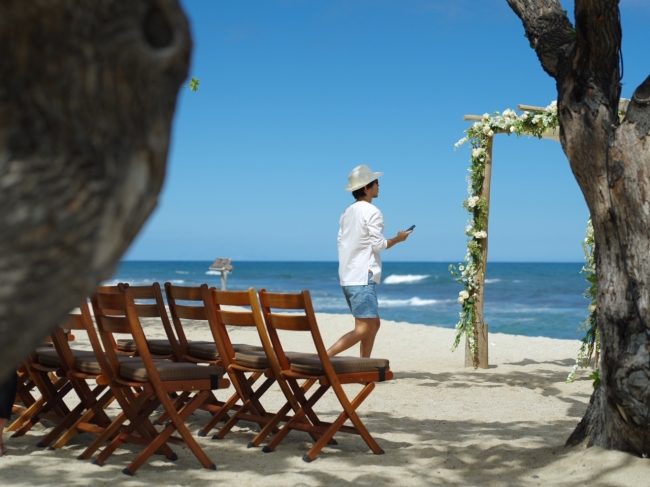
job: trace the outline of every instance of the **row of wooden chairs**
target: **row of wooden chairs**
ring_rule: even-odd
[[[302,459],[311,462],[327,444],[336,444],[335,433],[342,432],[360,435],[375,454],[384,453],[355,412],[379,382],[393,378],[387,359],[328,357],[316,320],[309,292],[293,294],[248,291],[220,291],[207,286],[185,287],[164,284],[171,321],[167,314],[160,286],[156,283],[151,286],[130,286],[126,284],[101,288],[91,298],[95,328],[88,303],[52,334],[53,348],[42,347],[34,351],[23,367],[16,410],[21,416],[7,428],[16,435],[23,435],[40,419],[52,420],[56,426],[39,442],[41,446],[60,448],[80,432],[95,433],[96,439],[78,458],[89,459],[103,447],[92,462],[102,465],[125,442],[143,446],[138,455],[123,472],[131,475],[156,452],[172,460],[177,458],[169,445],[186,445],[204,467],[215,469],[214,465],[188,430],[185,421],[199,408],[209,411],[211,418],[199,431],[199,436],[205,436],[221,422],[225,422],[212,438],[223,439],[239,421],[258,423],[260,430],[247,446],[258,447],[270,437],[262,451],[273,452],[291,430],[302,431],[311,435],[313,445]],[[282,338],[286,332],[303,332],[311,335],[316,353],[285,351]],[[314,408],[317,403],[330,388],[338,399],[342,411],[333,422],[323,421]],[[260,345],[232,344],[229,329],[233,327],[248,327],[257,330]],[[277,411],[268,411],[261,399],[274,383],[278,385],[287,402]],[[212,341],[187,340],[188,320],[205,323],[211,332]],[[141,322],[141,318],[158,318],[168,339],[146,338]],[[72,350],[66,331],[87,332],[93,352]],[[351,401],[342,386],[351,383],[363,384],[361,391]],[[223,403],[214,393],[231,385],[236,392]],[[118,416],[110,419],[105,408],[115,400],[122,410]],[[70,410],[63,399],[74,390],[79,404]],[[38,399],[29,394],[30,386],[42,393]],[[156,410],[161,407],[164,413],[157,416]]]

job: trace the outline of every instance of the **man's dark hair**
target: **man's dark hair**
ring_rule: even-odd
[[[366,195],[365,190],[371,188],[377,183],[377,179],[374,180],[363,187],[356,190],[352,192],[352,196],[357,200],[365,196]]]

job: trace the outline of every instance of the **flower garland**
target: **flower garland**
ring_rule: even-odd
[[[478,364],[478,345],[475,334],[475,305],[480,286],[484,279],[485,264],[483,260],[482,252],[487,238],[488,202],[483,196],[484,173],[488,147],[495,133],[501,133],[541,137],[545,132],[555,129],[559,126],[557,114],[557,105],[555,101],[542,111],[528,112],[518,115],[512,109],[507,109],[501,114],[495,111],[494,115],[484,114],[481,121],[477,121],[465,131],[466,136],[455,144],[456,149],[469,141],[471,148],[471,164],[468,170],[470,174],[467,178],[469,198],[463,201],[463,207],[471,214],[465,232],[468,239],[465,264],[449,265],[450,273],[465,287],[459,293],[458,302],[462,307],[459,321],[456,326],[456,335],[452,350],[457,348],[464,333],[467,338],[474,363]]]
[[[589,310],[589,314],[585,322],[582,322],[578,332],[585,330],[585,334],[575,363],[565,382],[569,383],[573,382],[576,378],[577,369],[580,367],[584,368],[588,367],[595,349],[597,355],[600,351],[600,335],[597,329],[597,282],[595,256],[595,243],[593,227],[591,219],[589,218],[586,233],[586,237],[582,244],[585,257],[585,264],[580,272],[584,274],[589,286],[584,293],[584,297],[590,299]]]

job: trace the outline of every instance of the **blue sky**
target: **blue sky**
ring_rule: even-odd
[[[201,80],[199,92],[181,91],[174,122],[167,176],[158,207],[125,256],[126,260],[211,260],[219,256],[240,260],[337,260],[336,237],[340,215],[353,199],[344,189],[349,171],[360,163],[382,172],[380,197],[374,202],[384,213],[387,238],[414,223],[418,226],[408,241],[383,253],[384,261],[460,261],[466,252],[464,230],[468,215],[460,205],[467,196],[465,178],[469,161],[469,147],[453,148],[468,126],[462,115],[499,111],[522,104],[546,106],[556,98],[554,80],[545,74],[523,34],[523,26],[504,0],[246,0],[180,0],[190,20],[194,44],[191,75]],[[490,221],[489,260],[504,262],[543,262],[582,261],[581,245],[589,212],[559,144],[553,141],[500,136],[495,140]],[[621,0],[625,68],[623,96],[628,97],[650,73],[645,48],[649,39],[650,1]],[[573,2],[561,2],[572,13]]]

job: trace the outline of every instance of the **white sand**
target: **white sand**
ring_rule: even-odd
[[[241,423],[221,441],[199,437],[200,444],[217,465],[217,472],[203,469],[188,449],[172,446],[180,458],[174,463],[156,457],[139,469],[135,477],[127,477],[120,472],[134,457],[139,447],[127,445],[111,457],[103,468],[75,458],[91,440],[91,435],[80,435],[61,451],[43,450],[35,446],[47,427],[38,425],[24,437],[5,440],[11,453],[0,460],[0,484],[15,486],[50,485],[189,485],[196,486],[229,485],[308,486],[335,485],[360,485],[559,486],[614,486],[647,485],[650,474],[650,460],[595,448],[564,448],[564,442],[582,417],[592,390],[589,371],[580,370],[575,384],[564,383],[578,349],[579,342],[494,334],[490,336],[490,370],[463,368],[463,350],[450,353],[454,331],[441,328],[384,321],[372,356],[389,358],[396,380],[379,384],[358,412],[386,454],[374,456],[358,435],[337,434],[338,446],[326,447],[313,463],[307,464],[300,459],[310,446],[308,435],[294,431],[270,454],[246,447],[258,426]],[[318,319],[327,346],[352,327],[351,316],[319,314]],[[333,394],[322,399],[317,409],[326,420],[339,413]],[[255,330],[234,332],[233,342],[256,343]],[[200,411],[193,416],[189,427],[194,433],[209,419],[207,413]],[[276,389],[264,395],[270,410],[285,401]],[[305,349],[308,337],[301,333],[299,338],[286,342],[289,350]],[[209,339],[209,332],[197,325],[190,332],[191,339]],[[345,386],[353,394],[360,386]],[[218,396],[223,399],[230,395],[222,392]]]

